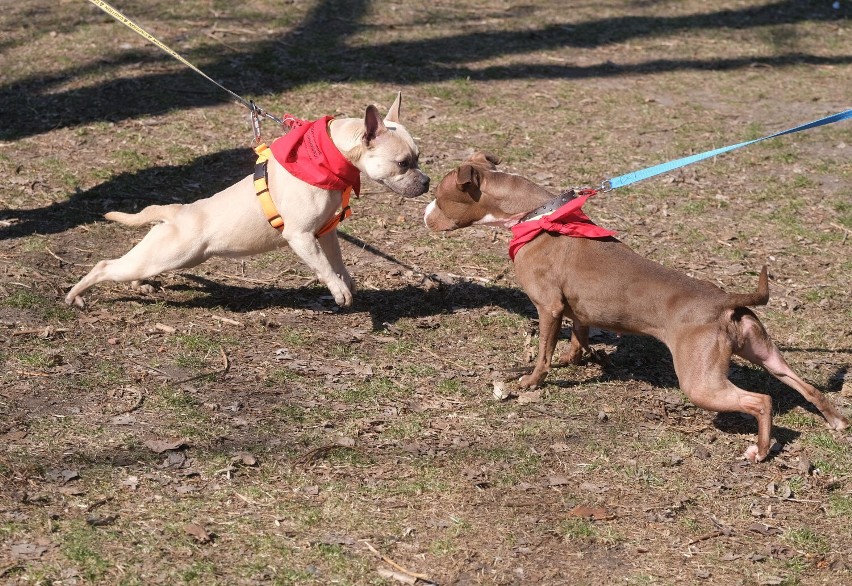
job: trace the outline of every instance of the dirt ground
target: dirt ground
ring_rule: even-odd
[[[768,461],[752,466],[741,457],[757,431],[752,418],[697,410],[680,392],[667,349],[653,339],[597,332],[592,342],[608,361],[556,368],[539,392],[523,393],[515,381],[535,356],[536,312],[514,281],[505,232],[492,227],[433,234],[421,222],[428,196],[405,200],[368,181],[341,233],[345,259],[358,285],[354,307],[342,311],[289,249],[238,261],[221,259],[151,280],[149,291],[107,282],[89,291],[85,309],[67,308],[62,296],[96,261],[121,255],[146,232],[104,222],[103,212],[204,198],[252,172],[248,117],[222,92],[83,0],[6,2],[0,15],[0,531],[0,584],[744,584],[852,584],[852,433],[830,431],[814,408],[763,371],[736,360],[730,370],[735,384],[773,396],[775,449]],[[422,166],[435,183],[475,149],[502,157],[505,167],[558,192],[686,155],[758,137],[847,109],[852,68],[849,2],[732,0],[566,2],[333,0],[127,1],[117,6],[227,87],[277,114],[361,116],[371,102],[385,109],[403,91],[402,120],[420,143]],[[844,122],[763,143],[592,199],[585,211],[643,255],[734,292],[753,290],[761,264],[769,264],[771,300],[757,311],[792,366],[852,416],[852,123]],[[502,384],[512,395],[501,402],[493,394]]]

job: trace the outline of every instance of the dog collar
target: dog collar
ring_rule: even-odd
[[[553,212],[563,205],[576,198],[577,196],[573,189],[568,190],[563,192],[556,198],[546,203],[530,212],[520,219],[519,223],[529,221]]]
[[[514,261],[517,253],[525,244],[530,242],[543,232],[581,238],[603,238],[614,236],[614,232],[594,224],[582,211],[582,206],[588,198],[598,192],[593,189],[583,189],[577,194],[572,190],[564,193],[557,198],[534,210],[525,216],[523,220],[511,228],[513,235],[509,243],[509,256]]]

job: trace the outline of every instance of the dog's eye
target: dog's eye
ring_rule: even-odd
[[[410,165],[410,161],[407,159],[404,160],[396,162],[398,166],[402,169],[407,169]]]

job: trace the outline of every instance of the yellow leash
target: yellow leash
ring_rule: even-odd
[[[269,192],[268,179],[268,161],[271,155],[271,151],[261,138],[259,116],[270,119],[283,126],[285,121],[264,111],[252,101],[245,99],[217,82],[111,5],[101,0],[88,0],[94,5],[122,24],[126,26],[230,95],[239,104],[250,110],[256,146],[255,151],[258,156],[254,176],[254,184],[259,203],[271,226],[280,232],[284,230],[284,221],[278,212]],[[316,236],[320,236],[336,228],[339,223],[351,215],[349,200],[352,188],[348,187],[343,191],[341,211],[333,216],[320,230]]]
[[[149,33],[118,10],[103,0],[88,0],[94,5],[106,13],[167,53],[230,95],[241,105],[247,108],[255,115],[259,115],[272,120],[279,124],[283,124],[282,120],[262,110],[251,101],[245,99],[220,84],[162,42]],[[259,135],[255,139],[259,141]]]

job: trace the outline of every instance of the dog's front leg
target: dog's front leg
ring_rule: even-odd
[[[352,302],[352,293],[343,276],[338,274],[324,253],[323,249],[315,236],[309,233],[300,233],[290,237],[288,241],[291,248],[315,273],[318,279],[328,287],[338,306],[349,307]],[[345,277],[349,276],[344,267]]]
[[[549,307],[537,305],[539,317],[539,354],[533,372],[522,377],[519,382],[522,387],[536,387],[542,383],[550,369],[553,354],[561,327],[563,311],[563,307]]]
[[[335,274],[339,275],[349,289],[353,295],[355,291],[354,282],[347,269],[343,260],[338,237],[336,230],[333,230],[319,237],[318,241]]]

